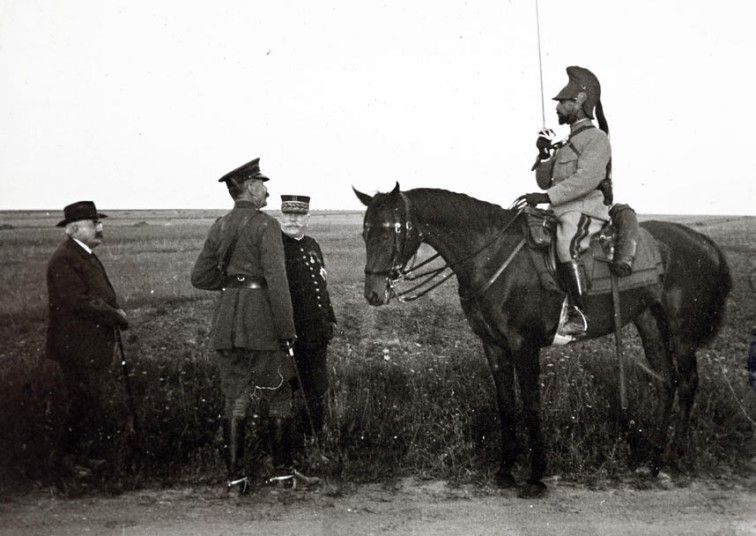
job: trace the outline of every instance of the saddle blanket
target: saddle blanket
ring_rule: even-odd
[[[658,283],[664,272],[661,255],[655,240],[645,229],[641,228],[638,242],[636,255],[633,264],[633,271],[631,275],[617,278],[620,291],[632,289]],[[606,256],[597,236],[593,236],[589,250],[583,253],[581,259],[585,266],[589,288],[586,292],[587,296],[611,293],[611,274]],[[535,264],[541,285],[545,290],[562,291],[561,286],[555,278],[554,270],[555,262],[553,245],[550,251],[544,252],[527,247]]]

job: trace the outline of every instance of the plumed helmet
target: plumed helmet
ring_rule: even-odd
[[[594,110],[599,103],[601,91],[600,84],[597,78],[592,72],[585,68],[577,66],[571,66],[566,68],[569,79],[568,83],[553,100],[563,100],[576,98],[580,92],[586,92],[586,99],[582,106],[584,111],[589,118],[594,119]]]

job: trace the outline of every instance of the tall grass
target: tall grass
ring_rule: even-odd
[[[329,353],[331,384],[323,446],[331,463],[320,470],[351,479],[373,479],[402,474],[489,482],[499,462],[501,440],[492,380],[477,337],[470,332],[460,308],[453,282],[414,304],[370,308],[361,297],[361,268],[365,258],[359,238],[359,220],[334,226],[316,221],[312,233],[320,238],[328,261],[332,297],[340,323]],[[141,434],[136,448],[121,431],[127,413],[123,386],[117,361],[111,370],[113,434],[107,443],[120,465],[116,469],[133,481],[216,480],[223,472],[216,446],[222,404],[217,374],[207,342],[212,296],[189,289],[186,276],[207,227],[189,225],[170,236],[129,227],[114,236],[103,259],[119,292],[124,293],[133,326],[125,338]],[[617,402],[617,376],[610,337],[575,346],[547,349],[541,357],[542,428],[548,445],[549,472],[583,480],[623,475],[634,462],[622,433]],[[691,451],[678,465],[692,475],[736,470],[753,457],[754,405],[744,370],[750,331],[756,323],[756,308],[746,282],[748,256],[726,248],[735,272],[735,288],[729,301],[727,323],[715,343],[699,352],[700,389],[692,420]],[[0,354],[0,464],[6,475],[32,479],[44,474],[52,440],[62,418],[63,395],[56,365],[38,360],[44,340],[43,292],[38,298],[9,293],[1,304],[10,322],[0,327],[3,344]],[[656,400],[651,379],[631,366],[628,375],[630,411],[640,430],[652,427]],[[45,236],[13,258],[44,263],[59,236]],[[629,359],[640,359],[643,353],[633,327],[624,330]],[[40,275],[19,274],[13,264],[2,264],[0,278],[12,272],[39,287]],[[36,301],[36,314],[20,303]],[[526,447],[524,431],[520,425],[519,440]],[[520,462],[526,462],[527,451],[524,447]]]

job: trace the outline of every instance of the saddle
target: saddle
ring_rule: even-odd
[[[589,249],[582,254],[580,261],[584,266],[588,281],[587,295],[599,295],[611,292],[611,280],[612,274],[609,267],[616,255],[631,259],[632,270],[629,275],[617,278],[620,291],[656,284],[664,274],[661,255],[655,240],[647,231],[639,227],[634,211],[627,205],[617,204],[610,211],[611,220],[597,233],[591,237]],[[544,210],[527,206],[524,210],[524,235],[542,287],[547,290],[564,291],[556,270],[556,231],[558,220],[551,210]]]

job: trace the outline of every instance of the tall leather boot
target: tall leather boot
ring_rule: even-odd
[[[588,324],[587,319],[583,311],[584,309],[583,296],[587,288],[587,283],[584,271],[577,260],[560,263],[562,278],[568,294],[570,307],[568,311],[568,316],[566,321],[560,330],[560,334],[578,337],[585,335],[587,331]]]
[[[276,476],[281,476],[290,473],[293,464],[291,419],[280,417],[270,417],[270,424],[271,453],[273,460],[274,469]]]
[[[237,487],[240,495],[246,495],[249,491],[249,480],[246,474],[246,469],[244,461],[247,418],[233,418],[229,424],[229,431],[228,444],[229,454],[228,458],[229,476],[226,489],[230,492],[232,488]]]

